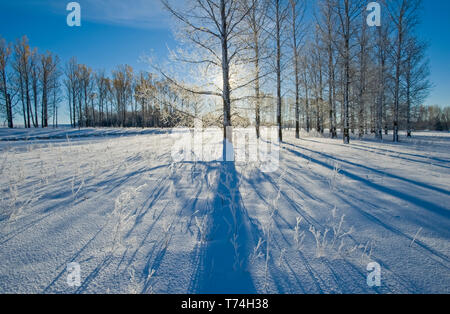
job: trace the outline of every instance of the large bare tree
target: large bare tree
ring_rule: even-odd
[[[241,0],[191,0],[187,1],[183,4],[183,8],[177,8],[168,0],[162,0],[162,2],[169,12],[180,22],[183,35],[185,39],[200,52],[199,54],[183,55],[177,59],[190,64],[202,65],[219,68],[221,72],[222,85],[218,90],[212,89],[206,90],[192,89],[191,92],[198,94],[217,96],[222,97],[223,107],[223,124],[224,138],[232,143],[232,135],[229,131],[232,124],[231,117],[232,92],[241,86],[232,86],[231,78],[232,74],[232,66],[236,64],[241,55],[243,47],[239,38],[239,32],[245,18],[253,7],[252,5],[243,8],[243,4]],[[169,76],[163,73],[164,76],[174,82]],[[226,145],[224,145],[224,157],[226,154]],[[189,90],[189,88],[183,87],[184,89]]]

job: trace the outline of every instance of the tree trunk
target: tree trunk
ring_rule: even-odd
[[[334,75],[333,56],[332,51],[331,38],[329,38],[328,49],[328,59],[329,91],[328,96],[329,108],[329,112],[330,128],[331,138],[335,139],[337,136],[336,126],[334,118],[335,113],[334,98],[333,100],[334,90]],[[331,34],[328,35],[331,37]]]
[[[8,124],[8,128],[14,128],[13,118],[12,111],[12,107],[10,94],[5,94],[7,95],[6,99],[7,115]],[[5,89],[6,91],[6,88]]]
[[[8,92],[6,74],[6,69],[3,69],[1,75],[2,75],[3,87],[4,85],[3,93],[6,103],[6,111],[8,124],[8,128],[12,128],[14,127],[13,122],[12,109],[12,105],[10,95]]]
[[[400,14],[397,28],[398,30],[397,48],[396,55],[396,67],[395,78],[394,101],[394,127],[393,142],[399,142],[399,102],[400,86],[401,64],[401,56],[403,40],[403,8]]]
[[[349,59],[349,40],[350,39],[346,38],[345,43],[345,77],[344,100],[344,144],[349,144],[350,142],[350,130],[349,109],[349,97],[350,75],[350,71],[349,66],[350,68]]]
[[[406,85],[407,91],[406,89],[407,105],[407,137],[410,138],[412,137],[411,122],[411,67],[410,60],[408,60],[407,74],[406,81]]]
[[[277,0],[276,5],[276,42],[277,50],[276,61],[277,83],[277,117],[278,133],[279,141],[281,142],[283,141],[282,124],[282,106],[281,83],[281,27],[280,2],[281,1]]]
[[[295,78],[295,135],[298,140],[300,137],[300,101],[299,103],[300,97],[300,90],[299,67],[299,55],[298,51],[297,32],[297,24],[296,18],[297,14],[295,5],[292,4],[292,23],[293,45],[294,66]]]
[[[231,114],[231,92],[229,78],[229,67],[228,44],[228,36],[226,35],[228,31],[227,18],[225,4],[225,0],[221,0],[220,3],[221,20],[222,38],[221,47],[222,45],[222,64],[223,86],[223,113],[224,143],[223,152],[224,162],[229,153],[227,150],[226,140],[230,143],[232,143]]]
[[[382,125],[383,121],[384,94],[384,90],[385,74],[384,75],[385,68],[385,62],[384,39],[381,27],[378,28],[379,34],[378,32],[379,40],[379,63],[380,70],[379,68],[378,96],[378,100],[376,114],[376,137],[379,141],[383,139],[383,129]]]
[[[260,98],[260,69],[259,60],[260,56],[259,47],[259,43],[258,34],[254,33],[254,42],[255,46],[254,50],[255,54],[255,102],[256,100],[255,107],[255,115],[256,129],[256,133],[258,140],[260,137],[260,129],[261,119]],[[253,22],[256,23],[256,21]]]

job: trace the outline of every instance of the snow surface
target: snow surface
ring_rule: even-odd
[[[422,132],[398,144],[371,140],[355,141],[347,147],[337,140],[305,136],[299,141],[289,132],[281,149],[279,170],[272,173],[264,173],[252,163],[194,162],[174,163],[170,152],[175,139],[162,130],[87,129],[79,131],[66,128],[59,130],[0,130],[0,293],[450,293],[450,134]],[[374,261],[381,265],[382,286],[370,288],[367,283],[367,264]],[[81,265],[81,287],[69,287],[67,283],[67,265],[73,261]]]

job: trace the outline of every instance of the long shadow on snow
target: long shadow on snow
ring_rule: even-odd
[[[315,269],[308,259],[300,249],[297,253],[301,261],[303,269],[301,276],[309,276],[309,278],[301,278],[298,273],[299,269],[294,270],[290,264],[290,261],[285,258],[283,262],[287,266],[294,281],[288,280],[279,272],[271,272],[271,276],[279,280],[283,280],[290,283],[291,293],[324,293],[331,290],[333,287],[327,279],[323,278],[323,274]],[[282,228],[280,222],[286,225],[289,230],[293,230],[294,226],[284,219],[280,211],[274,217],[275,231],[282,238],[278,240],[274,238],[272,243],[280,252],[283,247],[288,247],[294,244],[289,241],[282,232]],[[302,206],[298,204],[281,189],[282,200],[283,198],[292,210],[296,211],[308,224],[313,225],[317,228],[325,230],[325,226],[321,224],[303,210]],[[322,262],[329,270],[331,276],[342,293],[346,293],[351,292],[354,282],[345,282],[344,277],[340,277],[329,261],[323,258]],[[255,192],[268,206],[270,206],[260,192],[254,181],[259,181],[253,177],[253,180],[248,180]],[[259,180],[267,181],[275,188],[276,184],[272,177],[264,173],[260,173]],[[342,260],[341,263],[350,265],[353,270],[358,270],[355,274],[359,275],[364,280],[365,275],[347,260]],[[364,285],[359,285],[359,290],[364,293],[371,292],[378,292],[377,288],[373,290]],[[283,181],[293,188],[298,189],[298,184],[293,176],[291,182],[284,178]],[[333,207],[330,203],[327,207]],[[282,291],[278,286],[278,292]],[[272,256],[271,260],[276,259]],[[283,243],[279,243],[281,239]]]
[[[238,175],[234,163],[230,162],[220,162],[217,189],[212,202],[212,210],[208,219],[209,230],[206,237],[207,242],[203,244],[200,253],[200,259],[189,293],[212,294],[235,293],[253,293],[257,292],[250,274],[247,270],[249,246],[251,242],[251,224],[248,220],[248,215],[243,205],[242,198],[239,192],[239,184]],[[237,242],[239,246],[236,251],[232,243],[233,233],[238,235]]]
[[[379,191],[396,197],[404,200],[413,204],[421,207],[426,210],[441,216],[444,218],[449,219],[450,217],[450,211],[447,209],[440,206],[418,198],[390,188],[379,185],[342,169],[341,171],[342,174],[352,179],[360,182],[366,185]],[[331,170],[333,169],[333,167],[324,162],[318,160],[307,156],[297,151],[288,148],[284,148],[289,152],[302,158],[308,158],[315,163]],[[370,215],[370,219],[374,220],[391,231],[396,231],[390,226],[389,226],[375,218],[374,216]],[[367,212],[364,212],[365,216],[369,215]]]
[[[398,191],[392,189],[372,182],[357,175],[349,172],[345,170],[342,170],[339,172],[351,179],[361,182],[370,187],[382,192],[404,200],[413,204],[421,207],[426,210],[441,216],[447,219],[450,219],[450,210],[448,209],[408,194]],[[332,166],[326,163],[316,159],[307,156],[297,151],[288,148],[284,148],[288,151],[302,158],[309,159],[313,162],[331,170],[333,170]],[[366,167],[362,166],[363,168],[367,168],[373,171],[376,170]],[[340,160],[330,156],[329,158]],[[450,192],[444,191],[448,194]]]
[[[400,156],[400,155],[404,155],[419,158],[436,161],[437,162],[447,163],[448,164],[450,160],[446,160],[434,157],[428,156],[426,157],[422,155],[413,154],[399,151],[390,150],[378,147],[370,146],[371,145],[366,146],[361,144],[356,144],[354,142],[349,145],[340,144],[334,143],[327,143],[327,145],[331,145],[341,147],[347,147],[353,149],[364,151],[380,155],[386,157],[392,157],[404,160],[424,164],[429,166],[430,162],[423,161]],[[324,143],[315,140],[307,139],[302,139],[302,141],[313,142],[313,143],[324,144]],[[450,167],[442,165],[434,164],[436,166],[445,168],[450,169]],[[386,155],[387,154],[398,154],[399,156]],[[359,143],[366,143],[368,142],[360,140]],[[383,144],[387,144],[384,141]]]
[[[301,149],[310,152],[324,157],[330,159],[335,160],[339,162],[345,163],[353,166],[362,168],[374,173],[380,174],[380,175],[388,177],[406,182],[419,187],[431,190],[450,196],[450,191],[433,186],[427,184],[422,182],[418,182],[409,179],[385,172],[372,168],[345,160],[336,157],[320,152],[303,147],[288,143],[284,143],[297,149]],[[293,153],[295,151],[285,148]]]

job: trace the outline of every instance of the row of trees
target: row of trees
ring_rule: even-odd
[[[200,110],[201,102],[195,94],[182,90],[170,81],[165,79],[158,79],[154,74],[147,72],[134,73],[133,67],[126,65],[122,65],[113,70],[111,76],[107,76],[104,70],[94,72],[88,65],[78,64],[76,59],[72,58],[65,66],[64,85],[68,101],[70,121],[73,127],[103,127],[107,126],[122,127],[158,127],[193,126],[195,117],[200,117]]]
[[[44,127],[49,127],[49,118],[53,116],[53,125],[57,125],[58,110],[58,106],[61,100],[60,85],[61,72],[59,69],[59,58],[50,52],[40,54],[37,49],[31,49],[26,36],[16,41],[14,45],[8,44],[0,36],[0,100],[2,111],[6,117],[7,123],[11,129],[14,125],[14,114],[17,110],[16,107],[20,105],[20,110],[23,117],[24,126],[28,128],[32,126],[37,127],[41,126]]]
[[[390,129],[394,129],[394,141],[398,141],[399,128],[407,130],[410,137],[413,128],[438,128],[446,124],[436,122],[436,118],[421,106],[430,89],[428,62],[426,58],[426,44],[419,39],[416,29],[420,14],[420,0],[399,0],[379,1],[382,7],[381,27],[367,26],[367,0],[317,0],[308,8],[306,0],[188,0],[178,7],[168,0],[161,1],[179,24],[180,48],[172,52],[171,66],[180,63],[185,71],[152,63],[157,75],[147,72],[135,73],[129,65],[118,66],[108,76],[104,70],[96,71],[73,58],[61,67],[58,57],[51,53],[39,54],[36,49],[30,49],[26,36],[11,46],[0,40],[0,101],[9,126],[13,126],[14,114],[22,114],[25,127],[47,127],[50,116],[57,125],[58,106],[64,99],[72,127],[130,126],[139,127],[155,127],[192,126],[195,117],[203,118],[205,125],[223,125],[224,137],[231,139],[227,126],[254,124],[258,138],[261,125],[277,124],[279,130],[279,139],[283,139],[283,127],[295,127],[298,138],[302,128],[323,133],[328,130],[331,137],[338,138],[338,128],[342,130],[344,142],[349,144],[351,132],[360,136],[370,133],[381,139]],[[441,112],[439,121],[444,121],[445,114]]]
[[[173,1],[162,0],[167,9],[179,22],[182,42],[187,48],[176,54],[175,59],[203,69],[206,73],[213,68],[219,68],[222,75],[222,86],[211,86],[194,90],[198,94],[220,96],[223,101],[223,129],[230,125],[231,113],[242,101],[242,89],[246,87],[246,99],[253,102],[255,124],[258,135],[262,113],[260,106],[264,97],[272,98],[276,107],[276,122],[281,140],[286,118],[295,120],[296,134],[299,138],[301,125],[308,131],[314,128],[321,133],[328,128],[332,137],[336,139],[338,126],[342,129],[345,144],[350,142],[350,132],[357,133],[361,137],[369,131],[381,139],[390,129],[394,129],[394,141],[398,141],[399,126],[404,125],[411,137],[413,107],[420,105],[427,96],[431,86],[428,80],[429,68],[425,55],[427,45],[418,38],[416,29],[420,19],[421,0],[397,0],[379,1],[382,8],[381,27],[370,28],[367,23],[367,6],[370,1],[356,0],[317,0],[307,9],[305,0],[191,0],[177,8]],[[287,109],[294,107],[293,112]],[[243,71],[250,75],[242,75]]]
[[[414,129],[419,130],[427,130],[446,131],[450,131],[450,107],[441,108],[437,106],[424,106],[422,105],[417,107],[413,111]]]
[[[111,77],[107,77],[104,70],[96,71],[84,64],[79,64],[75,58],[70,59],[65,65],[61,65],[58,57],[50,52],[41,54],[30,46],[26,36],[12,44],[7,44],[5,40],[0,38],[0,98],[1,112],[7,122],[9,128],[13,128],[18,116],[23,116],[23,125],[27,128],[48,127],[51,118],[54,127],[58,127],[58,110],[62,103],[66,104],[64,109],[68,114],[72,127],[103,127],[107,126],[124,127],[172,127],[178,125],[193,126],[194,117],[199,117],[199,99],[194,94],[183,91],[167,80],[158,80],[155,75],[145,72],[135,74],[129,65],[119,66],[113,70]]]

